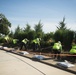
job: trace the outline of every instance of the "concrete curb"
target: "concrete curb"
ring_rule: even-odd
[[[23,57],[29,58],[29,59],[37,61],[45,64],[59,69],[66,71],[71,73],[76,74],[76,71],[71,70],[67,68],[61,67],[56,65],[50,64],[52,63],[45,62],[42,60],[40,60],[36,59],[36,60],[31,57],[17,53],[16,53],[12,51],[10,51],[4,50],[4,51],[12,53]]]

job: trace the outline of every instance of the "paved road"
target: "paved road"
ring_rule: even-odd
[[[74,74],[64,71],[61,70],[47,65],[41,63],[36,61],[31,60],[27,58],[22,57],[11,53],[0,50],[0,75],[74,75]]]

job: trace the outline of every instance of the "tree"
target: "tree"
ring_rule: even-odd
[[[41,21],[39,21],[39,23],[35,25],[34,30],[35,28],[36,36],[37,37],[42,37],[43,35],[43,29],[42,31],[43,24],[42,26]]]
[[[65,18],[62,19],[64,20],[60,22],[58,27],[57,28],[56,32],[54,34],[54,38],[56,42],[58,41],[62,41],[60,42],[64,45],[65,49],[69,50],[68,49],[71,47],[72,39],[73,41],[74,32],[69,29],[67,29],[66,25],[64,21],[65,21]]]
[[[66,44],[64,45],[70,47],[72,43],[73,39],[74,32],[72,30],[68,30],[68,29],[64,31],[63,34],[63,44]]]
[[[54,34],[54,38],[56,42],[59,41],[63,42],[63,37],[64,35],[63,30],[57,30]]]
[[[30,30],[32,31],[28,32],[27,38],[30,40],[31,40],[35,39],[35,35],[36,35],[34,30]]]
[[[25,34],[26,32],[26,37],[27,35],[26,39],[27,37],[30,41],[31,40],[35,38],[35,31],[31,29],[31,27],[27,22],[26,27],[27,28],[23,28],[25,29],[23,30]]]
[[[35,25],[34,30],[35,28],[36,33],[41,32],[42,32],[42,30],[43,24],[42,26],[41,21],[39,21],[39,23]]]
[[[11,24],[6,17],[2,14],[0,14],[0,32],[1,34],[5,34],[6,35],[10,32],[9,27],[11,27]]]
[[[59,30],[66,30],[67,29],[66,26],[65,21],[65,17],[63,17],[63,21],[59,22],[59,26],[56,28]]]
[[[59,41],[63,42],[63,38],[65,30],[67,30],[67,28],[65,22],[65,17],[63,17],[63,19],[60,23],[59,21],[59,26],[58,24],[57,29],[54,35],[54,37],[55,41]]]
[[[9,34],[10,37],[13,38],[14,38],[14,32],[11,30]]]
[[[51,39],[52,37],[53,39],[53,32],[49,32],[51,33],[44,34],[44,41],[47,41]]]
[[[27,33],[31,31],[31,28],[29,24],[27,22],[26,27],[25,29],[24,27],[24,32],[28,32]]]
[[[15,30],[14,37],[15,38],[19,38],[19,34],[21,31],[21,27],[20,29],[19,24]]]

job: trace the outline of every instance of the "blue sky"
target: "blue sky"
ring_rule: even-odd
[[[76,32],[76,0],[0,0],[0,13],[3,13],[6,17],[11,23],[12,25],[11,30],[13,30],[14,32],[14,30],[18,25],[22,28],[26,27],[27,22],[31,27],[33,29],[36,23],[37,25],[40,20],[41,20],[41,22],[43,25],[43,30],[45,33],[54,31],[56,30],[56,26],[58,26],[59,22],[62,21],[62,20],[65,15],[66,20],[65,18],[65,22],[68,29],[69,27],[71,30],[75,30]]]

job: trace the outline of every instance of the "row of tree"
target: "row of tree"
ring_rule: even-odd
[[[66,25],[65,20],[65,16],[61,22],[60,20],[58,27],[57,25],[57,30],[54,32],[47,33],[45,34],[42,29],[43,25],[42,25],[41,21],[37,22],[39,23],[34,26],[34,30],[30,28],[32,27],[30,26],[27,22],[26,27],[23,28],[23,29],[18,26],[17,27],[14,32],[12,30],[11,32],[9,28],[11,27],[11,24],[6,17],[2,14],[0,14],[0,42],[4,42],[2,40],[4,36],[9,35],[9,37],[19,39],[20,41],[25,38],[28,38],[30,41],[38,37],[42,39],[41,45],[43,46],[41,47],[52,45],[53,42],[61,41],[61,42],[63,46],[63,47],[67,49],[71,47],[72,41],[75,40],[76,42],[76,36],[75,31],[72,30],[67,28]]]

